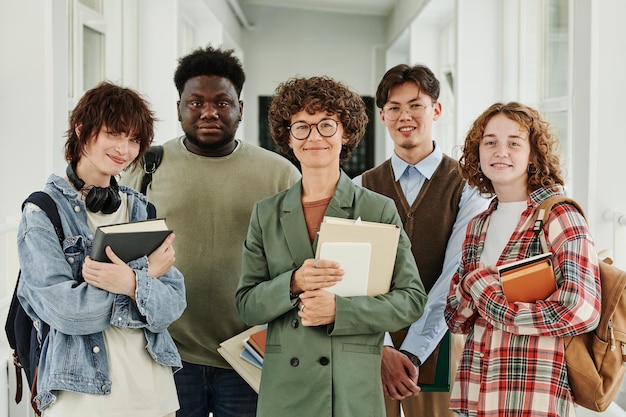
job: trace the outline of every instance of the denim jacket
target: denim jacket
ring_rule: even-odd
[[[148,276],[147,256],[128,262],[136,275],[136,301],[125,295],[114,294],[87,284],[82,279],[82,264],[91,251],[94,237],[88,226],[86,208],[76,191],[61,177],[51,174],[44,189],[57,204],[65,236],[62,249],[50,220],[44,212],[34,204],[27,204],[24,209],[17,236],[18,253],[21,270],[18,296],[25,310],[33,319],[36,329],[44,321],[50,325],[50,332],[43,345],[40,359],[37,388],[39,393],[35,399],[40,411],[53,403],[57,390],[69,390],[84,393],[106,395],[112,391],[103,331],[110,326],[122,328],[143,328],[149,353],[155,361],[176,371],[182,366],[180,356],[166,328],[181,315],[186,306],[183,275],[173,266],[166,275],[157,279]],[[145,197],[132,189],[120,185],[120,190],[128,196],[129,221],[143,220],[147,218]]]

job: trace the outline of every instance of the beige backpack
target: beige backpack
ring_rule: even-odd
[[[565,338],[565,353],[569,382],[575,403],[583,407],[600,412],[606,410],[611,403],[621,387],[626,371],[626,272],[614,267],[610,258],[604,258],[599,262],[601,289],[601,312],[599,325],[594,331],[576,336]],[[540,238],[544,252],[549,250],[545,240],[544,224],[550,213],[553,205],[563,202],[574,205],[584,216],[584,210],[573,200],[563,196],[552,196],[537,207],[534,224],[534,231]]]

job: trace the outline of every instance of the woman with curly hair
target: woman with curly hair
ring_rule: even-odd
[[[254,206],[243,251],[242,274],[236,295],[237,308],[243,321],[250,325],[269,323],[257,413],[258,417],[385,416],[380,370],[384,332],[401,329],[413,323],[422,313],[426,297],[406,234],[401,231],[390,292],[373,297],[367,296],[342,297],[325,290],[342,279],[343,271],[338,263],[323,259],[315,260],[318,230],[324,216],[329,216],[398,225],[402,231],[401,220],[391,199],[354,185],[340,167],[362,138],[367,121],[364,103],[360,97],[342,84],[327,77],[292,78],[278,86],[269,110],[269,118],[272,136],[282,152],[297,159],[302,169],[302,180],[288,190],[259,202]]]
[[[562,203],[554,206],[544,227],[547,243],[552,254],[557,290],[545,299],[534,302],[507,302],[495,267],[542,253],[540,241],[533,230],[532,217],[539,204],[550,196],[563,194],[563,181],[557,152],[558,139],[550,133],[549,126],[535,109],[513,102],[507,104],[495,103],[476,119],[467,135],[460,163],[461,175],[482,192],[495,197],[487,210],[473,219],[468,226],[460,267],[452,281],[445,311],[446,321],[452,332],[468,335],[452,392],[450,408],[466,416],[574,416],[575,408],[569,387],[564,352],[564,337],[589,332],[597,326],[600,309],[599,271],[594,244],[582,214],[572,204]]]

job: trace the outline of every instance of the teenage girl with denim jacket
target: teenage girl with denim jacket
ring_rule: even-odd
[[[99,262],[89,258],[97,226],[147,219],[147,201],[144,196],[129,188],[118,185],[114,177],[130,165],[136,163],[152,141],[154,117],[147,104],[135,91],[103,82],[83,96],[72,113],[64,155],[69,163],[66,178],[51,174],[44,189],[56,203],[61,219],[65,238],[61,247],[50,220],[40,208],[31,203],[25,206],[17,237],[19,259],[22,275],[18,289],[19,299],[38,328],[42,321],[50,325],[50,332],[43,344],[39,366],[35,404],[44,416],[172,416],[179,407],[172,373],[181,368],[181,359],[166,328],[181,315],[186,306],[183,276],[175,267],[174,234],[170,234],[159,248],[149,255],[124,263],[108,246],[106,252],[111,262]]]

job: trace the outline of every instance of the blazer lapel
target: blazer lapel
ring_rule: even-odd
[[[287,192],[281,208],[282,211],[280,219],[281,225],[290,253],[295,265],[299,267],[306,259],[314,257],[314,251],[308,236],[307,229],[302,208],[301,199],[301,189],[302,185],[300,181]]]
[[[342,171],[339,179],[335,193],[325,213],[325,216],[330,217],[334,217],[348,219],[353,218],[353,214],[354,210],[353,206],[354,198],[354,188],[355,186],[347,175]],[[313,246],[317,252],[318,235],[316,235]]]
[[[292,187],[287,193],[283,202],[280,222],[293,260],[296,265],[301,265],[305,259],[313,258],[317,249],[317,235],[312,245],[310,242],[308,235],[301,202],[302,185],[300,181],[297,185]],[[355,190],[355,186],[347,175],[342,170],[335,193],[325,213],[325,216],[343,218],[353,218],[354,209],[353,205]]]

